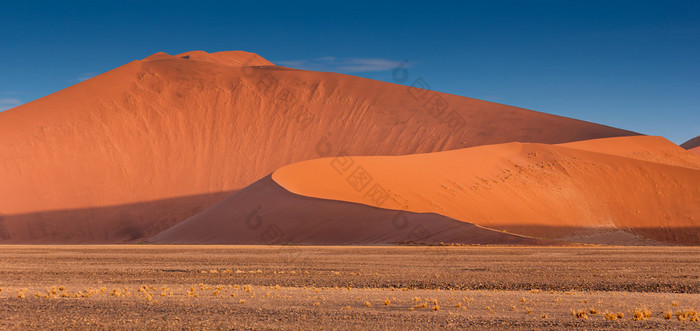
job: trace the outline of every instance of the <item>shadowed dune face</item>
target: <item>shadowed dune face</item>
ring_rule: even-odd
[[[700,147],[700,136],[698,136],[696,137],[691,139],[680,145],[682,147],[689,150],[696,149],[694,148]]]
[[[286,166],[273,173],[272,178],[283,187],[296,194],[325,199],[348,201],[390,209],[424,213],[435,213],[488,228],[534,237],[609,244],[641,244],[653,242],[700,245],[700,160],[664,139],[649,137],[627,137],[560,145],[528,144],[514,143],[476,147],[454,151],[394,157],[359,157],[345,156],[307,161]],[[646,144],[648,153],[639,153],[639,147]],[[651,156],[658,162],[649,162]],[[589,151],[599,149],[602,153]]]
[[[48,96],[0,114],[0,215],[23,215],[22,222],[33,224],[51,222],[65,226],[71,242],[121,242],[125,236],[116,235],[137,224],[134,233],[148,233],[160,231],[210,205],[212,200],[201,201],[199,207],[166,216],[168,222],[155,221],[164,211],[146,208],[128,216],[128,222],[118,213],[107,212],[103,207],[238,190],[290,163],[344,153],[348,155],[400,155],[432,152],[511,141],[558,143],[603,137],[635,135],[628,131],[503,105],[339,74],[302,71],[279,67],[252,53],[240,52],[207,53],[189,52],[174,56],[158,53],[140,61],[134,61],[116,69]],[[93,210],[89,213],[69,212],[53,214],[51,220],[30,217],[54,210]],[[7,226],[8,238],[27,238],[20,226]],[[63,238],[47,232],[44,242],[63,242]],[[113,229],[114,236],[104,235],[106,229]]]
[[[6,244],[21,243],[41,244],[46,243],[101,243],[105,242],[118,243],[138,242],[180,222],[183,217],[196,214],[226,197],[230,196],[233,192],[216,193],[112,206],[70,210],[55,210],[24,214],[0,215],[0,243]],[[141,215],[145,213],[151,216],[145,221]]]
[[[552,241],[533,239],[481,228],[469,223],[462,222],[432,213],[416,213],[383,209],[365,205],[341,201],[333,201],[302,196],[290,193],[276,183],[268,176],[201,213],[151,238],[148,242],[168,244],[366,244],[426,243],[435,244],[442,242],[473,244],[509,244],[513,245],[562,244]]]

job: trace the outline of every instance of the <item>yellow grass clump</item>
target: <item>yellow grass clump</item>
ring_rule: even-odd
[[[634,313],[633,314],[632,319],[636,321],[644,320],[650,317],[651,316],[651,312],[645,308],[643,309],[636,309]]]
[[[577,318],[583,319],[587,319],[588,318],[586,313],[587,312],[583,310],[580,310],[576,311],[572,311],[572,314]]]

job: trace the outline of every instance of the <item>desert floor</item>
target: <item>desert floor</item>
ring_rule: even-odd
[[[53,328],[124,328],[203,329],[408,329],[431,328],[526,329],[569,329],[573,327],[588,329],[700,329],[697,310],[700,314],[700,248],[674,247],[442,247],[395,247],[215,246],[156,246],[146,245],[98,246],[17,246],[0,246],[0,329]]]

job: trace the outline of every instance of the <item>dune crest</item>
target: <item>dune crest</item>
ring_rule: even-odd
[[[230,51],[210,53],[203,51],[191,51],[175,55],[170,55],[163,52],[156,53],[141,60],[147,62],[153,61],[172,60],[177,60],[179,59],[210,63],[218,65],[238,67],[269,66],[275,66],[273,63],[265,59],[257,54],[243,51]]]

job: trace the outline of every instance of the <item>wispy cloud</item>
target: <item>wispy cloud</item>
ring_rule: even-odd
[[[347,73],[362,72],[369,72],[386,71],[391,70],[398,66],[402,61],[378,58],[339,58],[330,56],[311,59],[282,61],[275,61],[280,65],[303,70],[324,71]]]
[[[74,80],[77,82],[81,82],[89,79],[99,74],[92,72],[87,72],[89,73],[84,73],[80,75],[79,75],[77,79]]]
[[[0,98],[0,111],[2,111],[13,108],[22,104],[22,100],[15,98]]]

